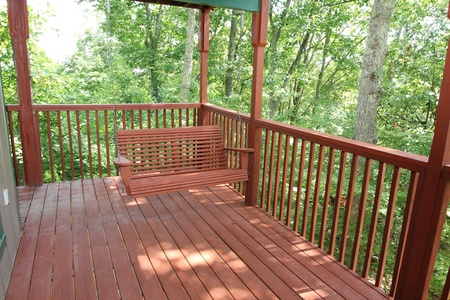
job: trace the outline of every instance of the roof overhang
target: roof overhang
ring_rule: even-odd
[[[233,1],[213,0],[180,0],[176,1],[166,0],[133,0],[136,1],[174,6],[179,6],[200,9],[206,7],[215,7],[235,9],[239,10],[255,12],[260,12],[260,0],[237,0]]]

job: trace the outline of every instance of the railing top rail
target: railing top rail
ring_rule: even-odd
[[[236,119],[238,118],[238,114],[236,111],[220,107],[216,105],[209,103],[205,103],[207,104],[202,104],[202,108],[206,109],[208,111],[218,113],[227,117],[234,118],[232,119]],[[239,119],[247,124],[250,120],[250,115],[246,113],[243,113],[239,112]]]
[[[282,123],[274,121],[264,120],[257,120],[256,122],[258,127],[271,130],[297,138],[305,140],[332,148],[383,162],[413,171],[418,172],[422,172],[425,168],[428,162],[428,157],[414,154],[398,150],[363,142],[319,132]]]
[[[363,142],[319,132],[279,122],[263,119],[256,121],[256,126],[263,129],[267,129],[297,138],[305,140],[332,148],[383,162],[413,171],[418,172],[422,172],[425,168],[428,162],[428,157],[414,154],[398,150]],[[232,110],[227,109],[211,104],[202,104],[206,110],[214,112],[233,118],[237,118],[237,112]],[[250,119],[249,114],[240,114],[240,118],[247,123]],[[450,177],[450,165],[449,167],[449,179]]]
[[[162,109],[195,109],[201,107],[201,103],[148,103],[144,104],[33,104],[33,111],[84,111],[89,110],[89,111],[116,110],[144,110],[149,109],[153,110]],[[20,106],[17,104],[6,105],[6,111],[20,111]]]

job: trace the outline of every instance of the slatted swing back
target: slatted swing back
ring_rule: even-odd
[[[201,169],[227,169],[227,161],[223,146],[222,131],[219,126],[199,126],[197,127],[190,127],[170,128],[170,132],[165,128],[148,129],[126,130],[117,130],[118,145],[120,150],[120,155],[125,157],[132,162],[131,169],[132,176],[161,176],[170,173],[186,173],[200,170]]]

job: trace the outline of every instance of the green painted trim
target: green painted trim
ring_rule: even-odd
[[[242,10],[255,12],[259,12],[260,10],[260,0],[236,0],[232,1],[214,0],[178,0],[178,2],[188,3],[193,4],[197,4],[210,6],[224,8],[228,8]]]
[[[4,233],[2,232],[1,231],[0,238],[0,258],[2,257],[4,252],[6,248],[6,237]]]

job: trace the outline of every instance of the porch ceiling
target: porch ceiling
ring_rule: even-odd
[[[177,1],[165,0],[133,0],[135,1],[151,3],[167,5],[175,6],[179,6],[192,8],[196,8],[198,9],[206,7],[213,7],[228,8],[247,11],[258,12],[260,11],[260,0],[241,0],[233,1],[211,0],[181,0]]]

